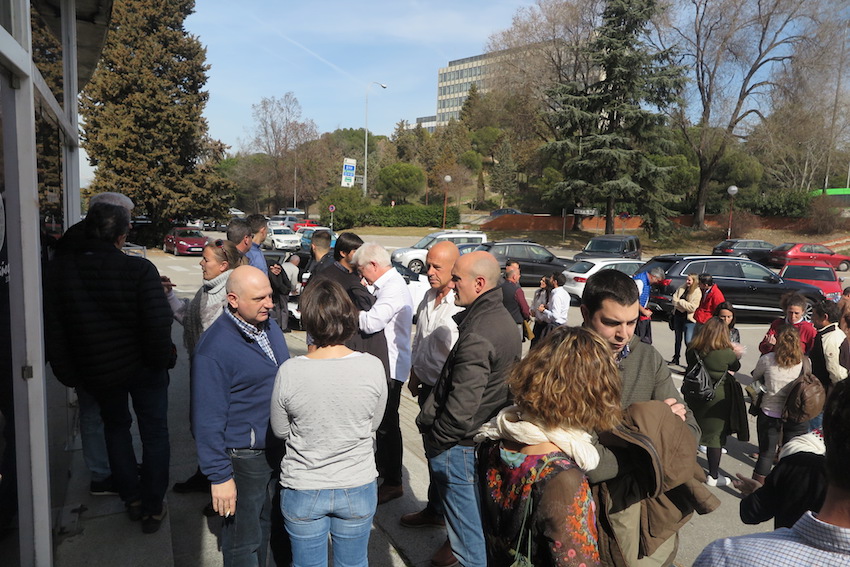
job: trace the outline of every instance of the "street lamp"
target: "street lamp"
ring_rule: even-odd
[[[444,180],[444,198],[443,217],[442,228],[445,229],[446,227],[447,205],[448,188],[448,184],[452,182],[452,177],[449,175],[445,175]]]
[[[388,85],[374,81],[367,85],[365,100],[365,122],[364,145],[364,164],[363,187],[363,196],[367,197],[368,169],[368,98],[370,87],[374,84],[379,86],[384,89],[386,89]]]
[[[731,238],[733,211],[734,198],[738,191],[738,186],[732,185],[727,188],[727,192],[730,197],[729,214],[729,222],[727,232],[727,239]]]

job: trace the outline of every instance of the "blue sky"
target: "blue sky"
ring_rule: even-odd
[[[252,124],[251,106],[265,97],[280,96],[291,90],[302,105],[302,118],[314,120],[320,133],[342,128],[360,128],[364,126],[366,88],[374,81],[388,85],[386,90],[374,85],[369,90],[369,131],[389,136],[400,119],[413,123],[417,117],[436,114],[437,71],[450,61],[482,53],[491,34],[509,27],[516,9],[533,4],[533,0],[308,0],[300,2],[277,0],[197,0],[194,13],[185,22],[186,31],[197,36],[207,49],[209,99],[205,112],[211,136],[231,146],[232,153],[247,145]],[[94,176],[84,154],[81,158],[81,184],[85,187]]]
[[[374,85],[369,91],[369,129],[375,134],[391,134],[397,121],[435,114],[438,69],[452,60],[482,53],[490,34],[508,27],[517,8],[533,3],[529,0],[371,0],[321,0],[294,2],[275,0],[197,0],[195,13],[186,20],[187,31],[198,36],[207,49],[207,62],[211,65],[207,87],[210,97],[206,110],[211,135],[237,149],[247,142],[252,121],[251,107],[263,97],[280,96],[291,90],[302,105],[303,117],[314,120],[320,132],[364,127],[366,86],[374,81],[387,84],[386,90]]]

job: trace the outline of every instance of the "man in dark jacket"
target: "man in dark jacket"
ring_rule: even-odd
[[[452,269],[452,286],[455,291],[457,305],[466,307],[465,311],[456,315],[459,335],[434,388],[416,420],[423,437],[431,475],[443,503],[448,534],[453,553],[464,567],[486,566],[486,552],[479,508],[478,479],[466,472],[476,470],[476,450],[472,439],[479,427],[496,415],[500,409],[508,405],[509,392],[505,381],[511,369],[521,354],[521,341],[516,331],[516,325],[502,303],[502,293],[498,286],[500,271],[498,263],[490,253],[480,251],[461,256]]]
[[[67,386],[82,385],[98,400],[104,422],[107,447],[115,486],[127,506],[131,519],[141,520],[144,533],[157,532],[164,514],[163,500],[168,484],[170,450],[167,423],[167,390],[173,349],[170,336],[172,317],[156,268],[146,259],[128,256],[121,252],[130,227],[130,217],[127,208],[103,203],[89,209],[85,224],[86,239],[71,253],[59,255],[48,266],[46,293],[46,337],[48,358],[56,376]],[[132,398],[145,455],[140,480],[130,429],[132,419],[128,405],[128,396]]]

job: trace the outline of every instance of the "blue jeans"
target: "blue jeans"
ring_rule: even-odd
[[[290,537],[293,561],[293,567],[327,566],[327,537],[330,532],[333,545],[334,567],[368,567],[368,545],[373,519],[377,505],[377,481],[368,484],[348,489],[298,490],[284,488],[281,495],[281,508],[287,533]]]
[[[453,553],[464,567],[485,567],[487,557],[483,530],[476,467],[476,447],[457,445],[437,455],[429,458],[428,462],[432,477],[443,504],[447,530]]]
[[[228,454],[231,460],[237,492],[236,514],[223,520],[221,535],[221,545],[225,567],[265,567],[269,558],[272,502],[275,485],[275,471],[269,462],[265,451],[258,449],[228,449]]]
[[[811,419],[808,423],[808,431],[812,431],[816,429],[821,429],[823,424],[823,411],[818,415]]]
[[[91,481],[104,481],[111,475],[109,460],[104,431],[104,425],[100,413],[100,408],[95,397],[82,387],[77,386],[76,390],[78,403],[80,431],[83,456],[87,467],[91,474]]]
[[[695,323],[688,320],[685,314],[678,311],[674,311],[673,318],[674,342],[674,353],[673,358],[677,360],[680,358],[680,354],[683,338],[686,349],[688,344],[689,345],[693,338]]]
[[[167,371],[141,368],[122,386],[91,392],[99,402],[104,425],[105,437],[114,483],[124,503],[141,501],[142,515],[159,515],[162,511],[163,501],[169,482],[170,448],[167,420],[169,375]],[[143,450],[141,476],[139,472],[131,433],[132,417],[128,403],[128,397],[132,399],[133,407],[137,419]]]

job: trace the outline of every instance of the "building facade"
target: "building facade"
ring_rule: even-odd
[[[451,119],[459,120],[461,109],[468,95],[471,86],[475,84],[479,92],[488,92],[495,71],[494,66],[499,56],[498,54],[482,54],[449,62],[447,67],[439,69],[438,77],[436,126],[446,126]]]

